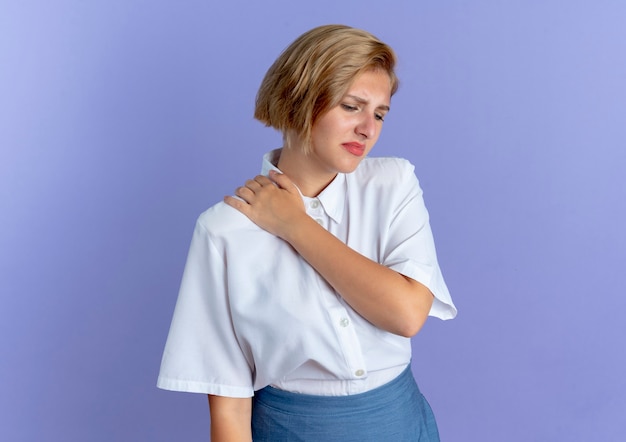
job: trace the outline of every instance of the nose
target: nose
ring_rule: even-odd
[[[363,114],[356,127],[355,132],[359,135],[363,136],[365,138],[370,139],[375,137],[377,128],[375,118],[373,115],[369,115]]]

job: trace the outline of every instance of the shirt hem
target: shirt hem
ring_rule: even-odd
[[[157,388],[165,390],[182,392],[208,394],[213,395],[237,398],[246,398],[254,396],[254,390],[248,387],[228,386],[204,382],[175,379],[162,377],[160,376],[157,381]]]

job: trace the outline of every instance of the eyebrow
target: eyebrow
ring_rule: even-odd
[[[359,103],[360,104],[366,104],[370,103],[366,99],[359,97],[355,95],[348,94],[347,97],[352,99]],[[380,105],[375,108],[378,109],[388,111],[390,110],[390,107],[386,105]]]

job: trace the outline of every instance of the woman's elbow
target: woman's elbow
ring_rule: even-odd
[[[401,319],[397,325],[398,329],[395,333],[401,336],[410,338],[414,336],[421,330],[427,319],[431,309],[434,300],[434,296],[427,287],[415,281],[411,280],[413,286],[410,294],[411,304],[405,309]]]
[[[419,333],[426,321],[428,315],[419,314],[417,315],[412,315],[404,320],[399,324],[397,324],[397,328],[394,333],[405,338],[411,338]]]

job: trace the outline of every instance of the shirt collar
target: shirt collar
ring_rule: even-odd
[[[347,192],[345,174],[339,173],[335,178],[317,197],[328,216],[338,223],[342,221],[344,211]],[[267,176],[269,175],[269,171],[272,170],[282,173],[275,165],[278,161],[280,155],[281,149],[279,148],[266,153],[263,158],[261,174]]]

